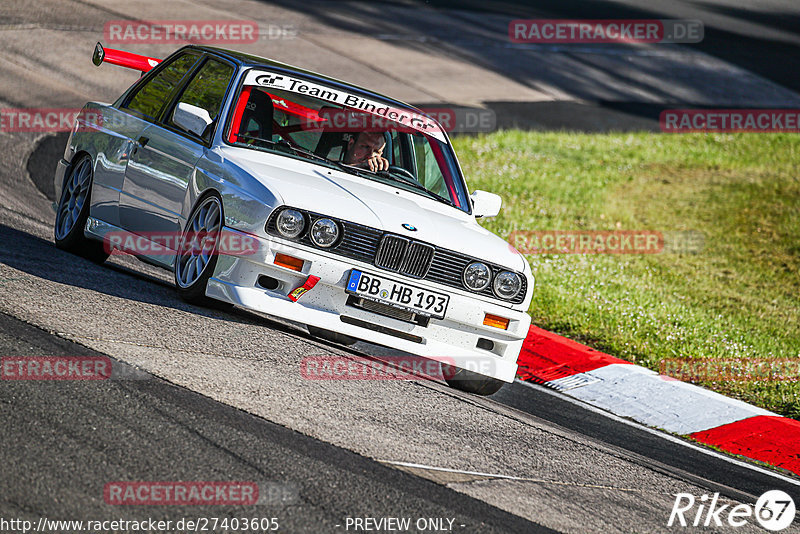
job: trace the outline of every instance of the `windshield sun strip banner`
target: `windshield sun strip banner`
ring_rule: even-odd
[[[320,99],[375,116],[385,121],[390,121],[424,134],[429,135],[442,142],[446,143],[446,137],[442,129],[435,121],[430,118],[403,108],[392,107],[387,103],[369,99],[362,96],[315,83],[304,79],[260,69],[248,71],[244,81],[244,86],[256,86],[283,90]]]

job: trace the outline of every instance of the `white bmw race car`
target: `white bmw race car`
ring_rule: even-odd
[[[448,136],[439,123],[416,108],[365,89],[267,59],[216,48],[189,45],[160,60],[103,48],[98,42],[94,59],[142,70],[143,74],[114,104],[88,103],[80,113],[55,176],[56,200],[55,240],[58,247],[101,262],[114,250],[123,250],[174,272],[179,295],[189,302],[221,301],[306,325],[312,335],[339,342],[362,340],[443,362],[444,377],[452,387],[487,395],[514,379],[519,351],[530,326],[529,307],[534,283],[528,262],[504,240],[481,227],[475,219],[498,215],[502,200],[491,192],[469,192]]]

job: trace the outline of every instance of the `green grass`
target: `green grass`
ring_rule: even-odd
[[[537,282],[530,310],[534,323],[630,361],[657,370],[660,362],[666,358],[751,359],[800,359],[800,134],[614,134],[600,135],[503,131],[472,137],[458,137],[453,141],[471,188],[499,193],[505,201],[500,215],[482,224],[506,239],[513,230],[653,230],[665,233],[691,230],[703,232],[705,240],[700,253],[527,255]],[[791,417],[800,418],[800,384],[796,381],[714,381],[700,384]]]

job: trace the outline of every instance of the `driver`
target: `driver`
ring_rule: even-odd
[[[389,161],[382,156],[386,141],[382,132],[361,132],[356,136],[349,139],[343,161],[345,164],[368,168],[371,172],[384,171],[388,170],[389,166]]]

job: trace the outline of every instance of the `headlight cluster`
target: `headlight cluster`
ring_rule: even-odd
[[[496,276],[493,283],[493,289],[496,295],[505,299],[510,299],[516,296],[522,288],[522,282],[520,276],[515,273],[507,271],[503,271]]]
[[[302,213],[296,210],[290,209],[284,209],[279,214],[276,221],[276,226],[279,233],[286,238],[293,239],[299,237],[305,228],[305,219]]]
[[[275,227],[280,235],[289,239],[296,239],[303,234],[307,226],[307,216],[297,210],[289,208],[284,208],[279,213],[275,221]],[[341,234],[340,226],[336,221],[323,217],[314,220],[311,224],[309,235],[312,242],[317,246],[321,248],[328,248],[334,245],[338,240]]]
[[[488,266],[480,262],[474,262],[469,264],[464,271],[463,278],[465,285],[470,289],[474,291],[480,291],[486,288],[491,281],[491,271]]]
[[[522,288],[522,279],[518,274],[508,271],[502,271],[495,276],[492,283],[492,272],[489,266],[481,262],[471,262],[464,270],[462,278],[464,283],[467,288],[473,291],[479,292],[485,289],[491,283],[494,294],[500,298],[505,299],[513,299],[519,293]]]
[[[319,218],[312,225],[310,234],[312,242],[316,245],[323,248],[327,248],[333,245],[338,240],[340,232],[338,224],[333,220],[326,218]]]

